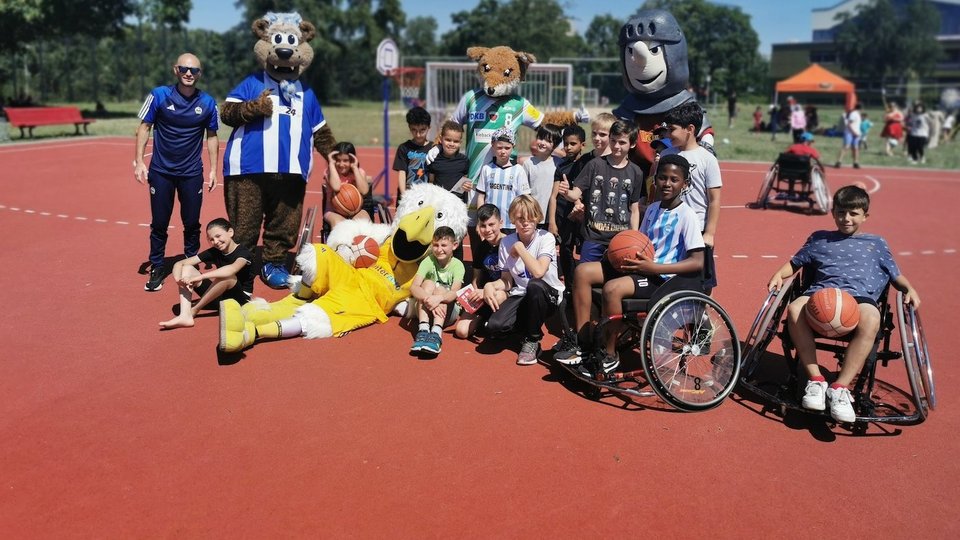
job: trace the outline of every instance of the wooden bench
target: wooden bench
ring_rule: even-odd
[[[69,124],[74,124],[76,129],[76,135],[80,135],[80,126],[83,126],[84,134],[88,134],[87,126],[96,120],[83,118],[79,108],[70,106],[62,107],[8,107],[4,109],[10,125],[20,128],[21,138],[25,137],[25,129],[27,129],[31,138],[33,137],[33,129],[37,126]]]

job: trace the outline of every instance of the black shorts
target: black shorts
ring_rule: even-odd
[[[250,301],[252,295],[247,293],[239,286],[235,286],[226,291],[218,298],[212,301],[209,305],[215,305],[224,300],[231,299],[235,300],[242,305]],[[202,297],[212,284],[210,280],[204,279],[194,287],[194,291],[198,296]]]

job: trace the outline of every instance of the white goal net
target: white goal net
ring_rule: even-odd
[[[452,115],[460,99],[466,92],[479,86],[480,81],[476,62],[426,62],[425,88],[426,106],[433,119],[430,137],[432,138],[441,124]],[[527,69],[525,80],[521,83],[519,94],[523,96],[541,111],[574,110],[573,67],[569,64],[542,64],[534,63]],[[532,130],[524,129],[519,132],[518,150],[522,153],[527,151],[533,134]]]

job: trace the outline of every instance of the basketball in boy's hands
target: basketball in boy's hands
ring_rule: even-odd
[[[342,216],[349,218],[354,216],[361,210],[363,201],[362,197],[358,189],[354,185],[350,184],[344,183],[332,199],[332,204],[334,211]]]
[[[847,292],[834,288],[825,288],[813,293],[805,306],[804,313],[806,321],[814,331],[823,336],[831,338],[844,336],[855,329],[859,321],[859,309],[857,301]]]
[[[338,246],[336,250],[341,257],[356,268],[365,268],[373,265],[379,257],[380,251],[380,246],[374,238],[364,235],[359,235],[354,237],[351,244]]]
[[[639,258],[653,259],[655,253],[654,248],[650,240],[646,235],[639,231],[633,230],[626,230],[620,232],[614,236],[609,245],[606,253],[607,259],[616,270],[622,271],[622,264],[625,259],[637,259],[639,254]]]

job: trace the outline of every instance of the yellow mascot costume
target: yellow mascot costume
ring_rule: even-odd
[[[336,249],[339,244],[348,243],[355,234],[367,234],[376,238],[384,226],[366,224],[370,231],[357,230],[364,225],[346,220],[331,232],[328,244],[307,244],[296,259],[302,270],[302,279],[296,292],[276,302],[254,301],[242,307],[235,301],[223,301],[220,307],[220,349],[225,352],[236,352],[249,347],[258,340],[285,338],[302,336],[310,339],[340,336],[362,327],[387,320],[388,314],[409,298],[409,290],[421,260],[428,255],[436,227],[449,226],[460,239],[466,234],[466,207],[460,199],[448,191],[431,184],[419,184],[408,190],[397,208],[397,215],[387,237],[381,244],[378,261],[370,267],[357,269],[341,258]]]

